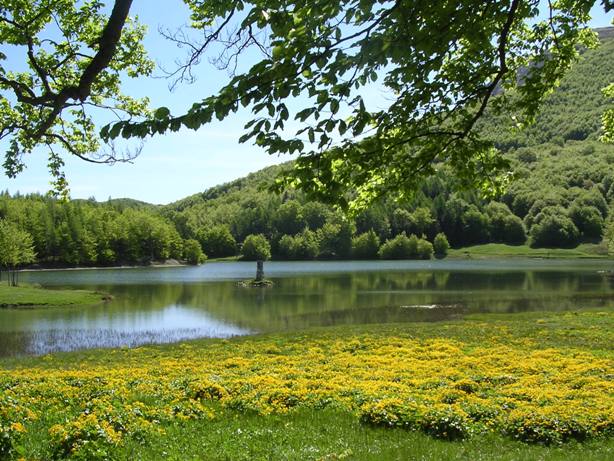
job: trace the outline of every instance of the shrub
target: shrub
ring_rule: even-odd
[[[289,235],[283,235],[280,239],[277,245],[277,248],[275,252],[275,257],[282,259],[293,259],[294,252],[295,240],[293,236]]]
[[[522,220],[518,217],[512,214],[504,217],[503,220],[503,242],[508,244],[515,245],[520,245],[525,243],[527,239],[526,229]]]
[[[398,208],[393,211],[391,222],[391,226],[393,235],[397,235],[403,232],[411,232],[414,224],[412,215],[407,209]]]
[[[552,208],[558,208],[560,211],[567,202],[563,196],[557,192],[550,192],[548,196],[534,201],[526,216],[524,218],[524,222],[528,230],[535,224],[538,219],[538,216],[546,209],[546,213],[550,213]]]
[[[489,220],[488,216],[482,213],[472,204],[466,212],[462,216],[463,235],[461,236],[465,244],[475,244],[484,243],[489,240]]]
[[[321,258],[348,258],[351,254],[352,236],[353,230],[351,224],[347,221],[341,221],[338,223],[326,223],[316,232],[317,241],[316,243],[319,248],[318,256]]]
[[[514,195],[511,201],[511,208],[515,214],[522,218],[526,216],[530,210],[535,200],[533,194],[527,191],[523,191],[522,193],[518,193]]]
[[[241,250],[241,259],[250,261],[267,260],[271,258],[271,250],[269,242],[263,234],[249,234],[244,241]]]
[[[526,241],[526,232],[525,227],[521,219],[513,214],[505,204],[496,202],[492,202],[487,205],[485,210],[490,222],[490,234],[492,241],[515,245],[522,244]]]
[[[275,227],[280,233],[285,234],[294,235],[302,231],[307,225],[302,213],[302,208],[299,202],[295,200],[289,200],[281,205],[277,210],[274,219],[274,223]]]
[[[329,208],[325,205],[319,202],[308,202],[303,205],[302,209],[302,213],[305,223],[310,230],[316,230],[320,228],[329,220],[332,213]]]
[[[444,233],[440,233],[435,236],[433,243],[433,247],[434,253],[437,258],[442,258],[446,256],[450,247],[449,243],[445,234]]]
[[[531,163],[536,162],[538,158],[536,153],[528,149],[519,149],[517,152],[517,156],[520,161],[524,163]]]
[[[569,216],[573,221],[584,239],[600,239],[603,234],[604,221],[600,212],[595,206],[582,206],[577,204],[573,204],[569,211]]]
[[[188,262],[188,264],[196,265],[200,264],[206,260],[206,256],[203,252],[199,242],[193,239],[189,239],[184,241],[184,246],[183,255],[184,259]]]
[[[373,259],[377,258],[380,245],[380,241],[378,235],[372,230],[369,231],[352,238],[352,257],[359,259]]]
[[[202,231],[197,234],[197,237],[205,253],[210,257],[214,258],[232,256],[237,255],[237,243],[230,231],[226,226],[220,225],[207,230]]]
[[[319,251],[319,245],[315,233],[309,230],[304,230],[302,233],[295,236],[285,235],[280,239],[278,246],[278,254],[282,259],[301,260],[315,259],[318,255]]]
[[[599,191],[598,187],[594,187],[588,191],[584,191],[580,196],[581,197],[576,198],[572,204],[572,206],[577,205],[583,207],[595,207],[600,213],[602,217],[606,217],[608,212],[608,206],[606,201],[603,196]]]
[[[418,257],[418,247],[419,241],[417,237],[413,234],[408,238],[404,232],[391,239],[388,240],[380,247],[379,254],[382,259],[412,259]]]
[[[390,223],[386,213],[382,207],[377,206],[373,206],[364,210],[355,217],[356,229],[358,233],[363,233],[373,229],[382,241],[390,235]]]
[[[418,235],[426,235],[432,238],[437,230],[437,223],[436,219],[432,215],[430,209],[425,207],[421,207],[416,209],[412,214],[412,219],[413,231]]]
[[[531,247],[575,247],[579,242],[580,233],[571,219],[567,216],[558,211],[558,207],[552,207],[546,209],[536,217],[536,222],[531,229]]]
[[[432,258],[434,250],[432,244],[425,239],[419,239],[417,245],[417,255],[419,259],[423,259],[427,260]]]

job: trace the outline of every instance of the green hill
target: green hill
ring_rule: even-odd
[[[217,186],[165,206],[157,206],[129,199],[116,199],[101,203],[89,200],[76,200],[66,204],[36,195],[11,197],[0,193],[0,219],[13,223],[31,235],[39,263],[50,265],[90,265],[141,264],[169,258],[187,258],[187,248],[195,249],[196,241],[211,258],[238,254],[241,243],[251,234],[263,234],[270,244],[273,257],[291,259],[336,258],[373,258],[379,255],[388,258],[431,257],[432,245],[421,238],[408,238],[412,233],[433,243],[441,232],[455,248],[488,243],[502,243],[551,248],[572,248],[582,243],[599,243],[606,232],[614,236],[611,207],[614,196],[614,146],[599,143],[600,117],[608,103],[600,91],[614,76],[614,28],[600,30],[603,43],[598,49],[586,50],[555,92],[548,97],[534,125],[520,132],[509,131],[511,115],[484,118],[480,128],[505,154],[511,163],[514,180],[503,195],[492,200],[483,200],[474,192],[458,190],[444,170],[426,181],[411,202],[401,203],[386,198],[349,220],[328,205],[307,200],[302,193],[290,189],[281,194],[269,192],[268,187],[290,163],[270,167],[231,182]],[[436,246],[443,245],[441,235]]]
[[[457,246],[490,242],[522,243],[533,234],[532,244],[538,246],[573,246],[583,241],[600,241],[609,213],[609,204],[614,195],[613,183],[614,171],[610,165],[614,159],[614,147],[599,143],[600,118],[608,103],[601,92],[614,75],[614,27],[598,30],[603,43],[598,49],[584,51],[580,60],[571,70],[554,93],[548,97],[534,125],[520,132],[511,130],[511,115],[486,118],[481,128],[510,159],[516,178],[506,193],[493,203],[481,200],[471,192],[458,193],[444,173],[427,181],[411,203],[398,204],[388,199],[357,216],[353,223],[356,234],[373,230],[382,242],[400,232],[424,234],[432,239],[437,232],[444,231],[453,245]],[[308,203],[300,192],[288,191],[281,196],[266,192],[266,187],[280,171],[288,165],[268,168],[227,184],[215,187],[165,207],[163,212],[179,225],[183,236],[199,238],[207,250],[203,230],[222,225],[240,242],[250,233],[262,233],[271,239],[274,248],[286,230],[308,228],[316,232],[319,227],[313,221],[314,208],[320,208],[320,224],[328,218],[337,223],[342,219],[332,209],[321,204]],[[284,219],[294,221],[282,231],[277,224]],[[565,231],[555,231],[557,226]]]
[[[600,91],[611,82],[614,75],[614,28],[601,29],[602,44],[598,49],[588,50],[582,53],[580,60],[569,72],[561,82],[559,88],[547,98],[534,124],[521,132],[510,130],[512,126],[511,116],[492,117],[482,121],[482,128],[489,138],[494,140],[497,147],[505,151],[519,147],[534,146],[549,142],[561,144],[567,141],[587,140],[598,140],[601,123],[601,116],[609,103]]]

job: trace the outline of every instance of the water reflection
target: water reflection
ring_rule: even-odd
[[[411,262],[357,262],[267,263],[267,275],[275,281],[274,288],[250,289],[237,286],[236,280],[249,277],[253,271],[253,263],[217,263],[195,268],[65,271],[25,273],[23,279],[52,287],[61,286],[97,289],[113,294],[116,298],[108,304],[85,309],[10,310],[0,311],[0,355],[38,354],[61,350],[170,342],[199,337],[224,337],[262,331],[275,331],[305,328],[309,326],[414,321],[433,321],[456,318],[470,312],[518,312],[532,310],[562,310],[614,306],[612,279],[598,271],[609,268],[608,261],[576,262],[517,260],[510,262],[488,261]]]
[[[20,311],[15,325],[4,321],[0,327],[0,355],[13,355],[22,353],[39,355],[52,352],[105,347],[133,347],[145,344],[177,342],[183,340],[206,337],[219,338],[249,334],[253,331],[214,318],[206,312],[192,308],[175,305],[170,305],[158,309],[148,310],[130,309],[120,312],[101,306],[78,310],[53,309]]]

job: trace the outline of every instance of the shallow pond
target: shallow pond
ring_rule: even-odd
[[[266,276],[275,282],[271,288],[242,288],[236,282],[254,276],[256,263],[238,262],[208,263],[198,267],[79,270],[27,272],[20,277],[23,282],[40,284],[47,287],[92,289],[110,293],[115,297],[113,301],[93,307],[14,310],[0,310],[0,355],[38,354],[87,348],[129,346],[151,343],[162,343],[202,337],[225,337],[270,331],[285,331],[313,326],[414,321],[435,321],[460,317],[473,312],[518,312],[534,310],[574,310],[597,307],[614,308],[614,279],[604,272],[614,267],[614,262],[603,260],[541,260],[515,259],[507,260],[375,261],[339,262],[266,262],[265,267]]]

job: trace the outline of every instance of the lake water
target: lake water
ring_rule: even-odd
[[[614,309],[614,279],[603,272],[614,267],[612,260],[483,260],[316,262],[266,262],[265,267],[266,276],[275,282],[271,288],[245,288],[237,285],[237,281],[254,277],[256,263],[240,262],[216,262],[194,267],[145,268],[26,272],[19,279],[24,282],[37,283],[50,288],[78,288],[104,291],[115,296],[113,301],[93,307],[13,310],[0,310],[0,355],[44,354],[50,352],[102,347],[136,346],[151,343],[163,343],[203,337],[224,337],[274,331],[284,331],[326,325],[418,321],[436,321],[463,317],[466,313],[485,312],[519,312],[535,310],[575,310],[597,307]]]

